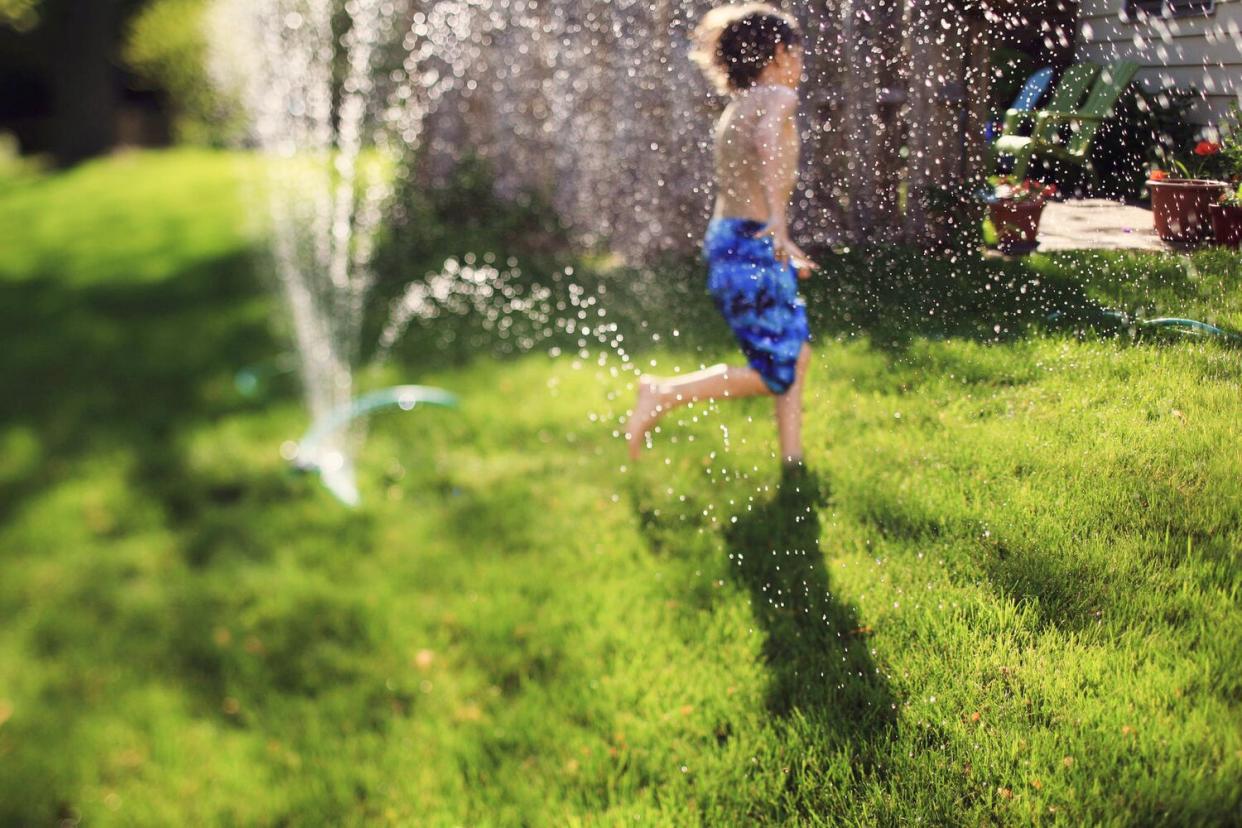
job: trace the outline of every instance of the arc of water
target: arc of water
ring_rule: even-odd
[[[1223,329],[1213,325],[1195,320],[1182,318],[1155,318],[1141,322],[1144,326],[1170,328],[1187,333],[1204,334],[1234,340],[1242,339],[1238,334]]]
[[[1146,329],[1166,329],[1189,335],[1217,337],[1228,342],[1242,342],[1242,334],[1207,323],[1187,318],[1163,317],[1148,319],[1135,318],[1123,311],[1103,308],[1097,310],[1098,316],[1109,319],[1122,326]],[[1064,316],[1063,311],[1054,311],[1046,316],[1049,321],[1056,322]]]
[[[318,472],[326,487],[346,505],[355,506],[359,503],[359,496],[354,478],[351,459],[338,450],[325,450],[325,444],[331,446],[334,435],[356,419],[385,408],[396,407],[408,412],[420,404],[455,407],[458,400],[452,393],[434,387],[414,385],[401,385],[366,393],[332,410],[315,420],[297,445],[291,461],[300,470]]]

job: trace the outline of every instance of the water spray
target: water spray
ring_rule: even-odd
[[[1146,330],[1157,331],[1162,330],[1176,332],[1184,335],[1217,338],[1233,344],[1242,344],[1242,334],[1221,328],[1208,323],[1186,318],[1170,317],[1162,317],[1150,319],[1137,318],[1123,311],[1101,308],[1096,311],[1100,317],[1120,327],[1137,331]],[[1060,311],[1054,311],[1047,317],[1050,322],[1057,322],[1066,315]]]
[[[326,488],[345,505],[353,507],[359,505],[360,499],[353,471],[352,458],[338,448],[333,447],[334,437],[343,429],[357,419],[386,408],[395,407],[403,411],[412,411],[420,404],[455,408],[458,399],[449,392],[433,387],[413,385],[400,385],[363,394],[315,420],[300,441],[287,447],[285,455],[297,470],[305,472],[317,472]]]

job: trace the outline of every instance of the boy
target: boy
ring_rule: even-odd
[[[797,292],[796,276],[805,280],[817,267],[788,236],[787,206],[796,182],[800,143],[796,123],[797,93],[802,71],[802,36],[795,20],[764,3],[718,7],[707,14],[694,32],[696,45],[692,58],[719,90],[732,96],[715,129],[716,203],[702,247],[709,268],[708,289],[747,357],[748,367],[719,365],[677,378],[640,377],[637,402],[625,430],[631,458],[637,460],[649,433],[663,415],[677,407],[696,401],[773,395],[783,463],[793,465],[802,462],[801,430],[803,381],[810,356],[805,307]]]

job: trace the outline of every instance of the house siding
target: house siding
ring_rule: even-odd
[[[1202,96],[1190,112],[1191,119],[1199,124],[1217,123],[1229,110],[1232,103],[1242,103],[1242,0],[1217,0],[1213,14],[1160,19],[1155,17],[1129,18],[1124,12],[1125,0],[1082,0],[1077,31],[1077,58],[1102,63],[1123,59],[1135,60],[1143,66],[1136,79],[1149,91],[1171,86],[1196,89]]]

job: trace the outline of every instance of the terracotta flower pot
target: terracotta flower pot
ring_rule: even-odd
[[[1242,248],[1242,206],[1215,204],[1210,208],[1214,237],[1218,244],[1236,249]]]
[[[1151,194],[1155,230],[1161,239],[1172,242],[1196,242],[1205,239],[1211,232],[1210,209],[1227,189],[1227,185],[1222,182],[1193,179],[1161,179],[1147,181]]]
[[[999,246],[1002,250],[1029,249],[1036,247],[1040,219],[1046,202],[1041,197],[1021,200],[999,200],[989,205],[990,219],[998,234]]]

